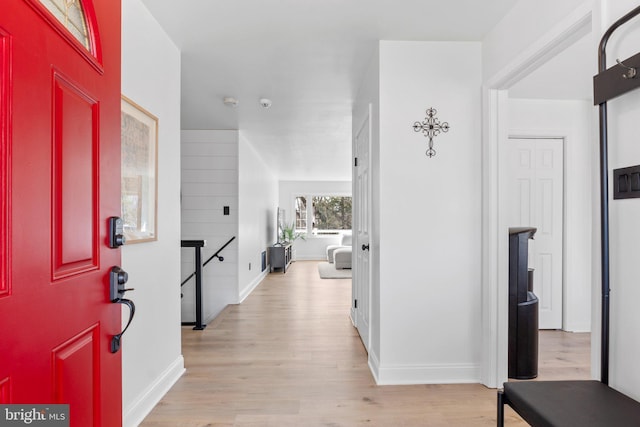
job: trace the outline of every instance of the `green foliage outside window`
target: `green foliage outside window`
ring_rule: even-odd
[[[321,197],[313,197],[314,227],[319,230],[350,230],[352,227],[352,201],[351,197],[319,196]]]

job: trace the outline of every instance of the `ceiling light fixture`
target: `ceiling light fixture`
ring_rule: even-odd
[[[239,102],[236,98],[232,97],[224,97],[223,100],[224,105],[234,108],[239,104]]]

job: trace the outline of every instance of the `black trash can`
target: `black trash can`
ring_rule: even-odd
[[[528,253],[529,239],[532,239],[537,229],[532,227],[509,228],[509,313],[508,374],[509,378],[520,379],[532,379],[537,377],[538,371],[538,330],[539,326],[538,317],[538,299],[533,292],[533,269],[528,269]]]

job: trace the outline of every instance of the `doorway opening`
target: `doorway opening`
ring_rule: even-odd
[[[540,333],[540,376],[550,380],[543,368],[554,363],[553,358],[558,359],[558,347],[553,348],[554,344],[562,344],[575,337],[582,347],[574,362],[580,366],[580,375],[591,376],[590,367],[583,364],[591,359],[589,335],[576,335],[591,330],[591,213],[593,142],[591,94],[591,71],[596,69],[595,55],[581,51],[592,46],[592,10],[586,8],[576,12],[545,36],[545,40],[528,51],[529,56],[509,66],[495,79],[486,85],[485,97],[486,127],[483,164],[489,165],[483,178],[485,201],[483,209],[483,253],[490,254],[483,259],[484,314],[483,383],[491,387],[498,387],[507,380],[508,342],[508,226],[537,226],[533,224],[511,224],[513,211],[509,198],[512,157],[508,148],[518,139],[522,144],[537,145],[532,140],[556,140],[556,151],[562,156],[561,175],[539,184],[551,188],[553,180],[563,197],[553,202],[560,205],[560,218],[554,222],[560,227],[554,264],[563,267],[551,269],[546,265],[537,273],[540,292],[550,291],[550,280],[552,269],[556,277],[555,298],[549,293],[549,304],[557,308],[554,323],[539,326],[551,329]],[[586,74],[580,76],[562,72],[562,61],[570,61],[573,55],[587,66],[570,68]],[[565,95],[564,91],[581,78],[585,78],[587,91],[578,97]],[[546,207],[538,207],[544,220],[549,220],[555,211]]]

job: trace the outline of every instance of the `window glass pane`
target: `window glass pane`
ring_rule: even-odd
[[[296,221],[295,226],[297,230],[301,230],[306,231],[307,225],[307,206],[306,197],[300,196],[296,198],[295,203]]]
[[[319,197],[313,197],[313,213],[314,229],[319,230],[350,230],[352,227],[352,197],[321,196]]]
[[[85,16],[83,8],[80,0],[40,0],[43,5],[69,30],[80,43],[88,49],[90,48]]]

